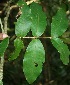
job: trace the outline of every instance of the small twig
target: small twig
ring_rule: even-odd
[[[2,9],[4,10],[0,10],[0,14],[2,14],[3,11],[7,8],[9,3],[11,3],[12,0],[10,2],[2,4],[4,5],[2,6],[6,6]],[[16,8],[20,7],[18,5],[14,5],[10,7],[10,11],[15,8]],[[36,2],[38,1],[36,0],[33,0],[25,2],[27,3],[27,5],[31,4],[33,1]],[[1,4],[0,3],[0,5],[1,5]]]
[[[10,7],[10,11],[11,10],[18,7],[17,5],[14,5]]]
[[[0,17],[0,22],[2,33],[4,33],[4,31],[1,19]]]
[[[3,10],[7,10],[5,9],[9,6],[8,5],[13,1],[11,0],[6,3],[4,8],[3,9]]]
[[[10,7],[10,12],[13,8],[14,9],[19,7],[16,5],[14,5]],[[3,12],[3,11],[2,9],[0,12],[0,16]]]
[[[6,11],[7,13],[5,18],[4,19],[4,31],[7,35],[7,29],[8,31],[7,27],[7,24],[9,23],[7,23],[10,12],[10,7],[9,5]]]
[[[10,42],[14,40],[16,37],[16,35],[12,36],[12,38],[10,40]]]
[[[1,57],[0,60],[0,84],[2,85],[4,84],[1,84],[3,77],[3,64],[4,60],[3,56],[0,56]],[[0,23],[2,31],[1,35],[2,34],[0,37],[0,38],[4,36],[3,35],[2,33],[4,33],[3,26],[1,21],[1,17],[0,19]]]
[[[5,10],[6,14],[6,17],[4,19],[4,31],[6,35],[7,33],[7,29],[8,31],[7,26],[8,23],[7,23],[10,13],[10,3],[13,1],[11,0],[10,1],[9,0],[3,10]]]
[[[38,2],[38,0],[31,0],[26,2],[27,4],[28,5],[32,3],[33,2]]]
[[[4,31],[7,35],[7,23],[10,12],[10,8],[8,8],[8,11],[6,17],[4,19]]]

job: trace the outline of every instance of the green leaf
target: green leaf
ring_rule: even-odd
[[[3,55],[9,43],[9,38],[5,38],[0,44],[0,57]]]
[[[18,6],[22,6],[26,3],[22,0],[19,0],[17,3]]]
[[[14,41],[15,50],[14,51],[10,56],[9,60],[13,60],[17,58],[18,57],[20,52],[24,45],[23,44],[22,40],[18,38],[17,37]]]
[[[15,33],[18,37],[22,37],[26,36],[30,29],[31,25],[31,17],[30,16],[31,12],[28,6],[26,5],[24,5],[22,9],[22,14],[17,21],[15,27]]]
[[[70,52],[67,45],[63,43],[64,42],[59,39],[59,38],[55,38],[51,40],[53,45],[58,51],[60,54],[60,59],[62,60],[63,64],[67,65],[69,62],[69,58]]]
[[[40,40],[39,39],[35,39],[31,41],[26,50],[26,51],[23,62],[23,69],[26,79],[29,83],[29,84],[33,83],[40,74],[42,70],[42,66],[45,61],[45,53],[44,48]]]
[[[32,21],[31,29],[32,31],[32,35],[37,37],[41,36],[44,32],[46,28],[47,23],[46,25],[47,21],[46,23],[46,15],[43,11],[42,8],[43,7],[38,4],[33,2],[30,7],[31,8],[32,18],[31,17]]]
[[[62,35],[66,30],[68,26],[68,20],[66,16],[66,13],[65,9],[61,8],[60,7],[56,14],[52,19],[51,28],[51,36],[54,37],[58,37]]]

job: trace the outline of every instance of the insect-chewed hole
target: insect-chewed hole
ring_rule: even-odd
[[[34,62],[36,68],[37,66],[38,68],[38,64]]]

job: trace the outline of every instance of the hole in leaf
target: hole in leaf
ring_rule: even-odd
[[[38,64],[34,62],[35,63],[35,67],[38,67]]]

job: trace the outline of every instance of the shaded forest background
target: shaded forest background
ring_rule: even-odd
[[[10,37],[10,43],[5,53],[4,58],[3,76],[3,84],[6,85],[29,85],[26,80],[24,75],[22,66],[23,64],[23,56],[28,45],[31,40],[32,39],[23,39],[25,45],[25,49],[22,50],[19,56],[16,60],[12,61],[8,61],[8,56],[15,48],[14,49],[14,44],[13,42],[16,37],[15,34],[15,24],[17,20],[18,19],[15,19],[19,17],[21,13],[19,11],[19,7],[15,4],[19,1],[17,0],[11,0],[12,2],[8,5],[7,5],[10,0],[0,0],[0,18],[2,19],[3,25],[4,23],[4,17],[6,17],[8,11],[7,9],[9,5],[11,9],[9,15],[7,24],[8,28],[8,34]],[[53,46],[50,39],[41,39],[42,42],[44,46],[46,54],[45,58],[46,60],[44,64],[43,70],[39,77],[37,79],[32,85],[70,85],[70,62],[67,66],[63,65],[63,64],[60,59],[60,56],[58,52]],[[66,7],[67,11],[67,15],[69,22],[69,26],[67,30],[61,37],[61,38],[64,37],[64,44],[65,42],[68,46],[70,50],[70,40],[68,42],[66,38],[70,39],[70,3],[68,0],[40,0],[40,3],[38,4],[42,5],[43,10],[46,14],[47,18],[47,26],[45,31],[43,35],[41,36],[49,36],[47,37],[51,36],[51,26],[52,18],[57,12],[57,7],[62,5],[63,3]],[[32,36],[31,31],[26,35],[28,36]],[[25,0],[23,1],[27,1],[29,0]],[[0,31],[1,33],[1,28]]]

